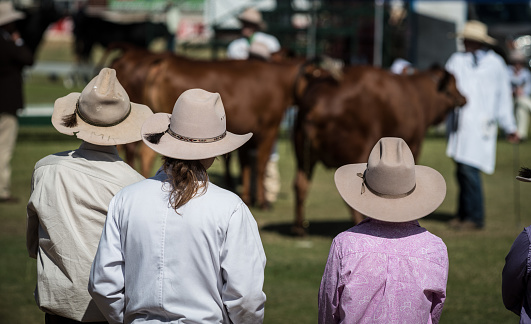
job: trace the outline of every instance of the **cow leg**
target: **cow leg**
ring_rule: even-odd
[[[307,229],[309,225],[304,216],[305,214],[304,204],[310,187],[315,162],[312,162],[307,168],[303,168],[299,167],[296,174],[294,185],[295,197],[296,201],[295,208],[295,220],[294,224],[292,228],[292,233],[298,236],[302,236],[306,235]]]
[[[246,144],[239,148],[238,153],[241,170],[242,187],[240,196],[246,205],[251,205],[251,163],[250,150]]]
[[[145,177],[147,178],[151,176],[154,160],[157,155],[157,153],[151,149],[146,145],[142,143],[141,146],[140,152],[141,160],[141,174]]]
[[[231,159],[231,153],[229,152],[223,156],[224,160],[225,170],[225,183],[228,190],[235,192],[235,190],[236,190],[231,171],[230,167]]]

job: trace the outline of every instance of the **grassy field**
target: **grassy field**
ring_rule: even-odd
[[[421,225],[442,238],[447,245],[450,259],[450,270],[447,292],[447,299],[440,323],[516,323],[519,318],[504,308],[501,298],[501,273],[506,255],[514,239],[523,228],[531,223],[531,184],[527,185],[513,180],[519,165],[531,165],[531,142],[526,142],[516,146],[500,141],[495,175],[483,176],[486,200],[486,229],[475,232],[456,232],[448,229],[447,223],[456,209],[456,187],[453,162],[444,155],[446,143],[444,138],[432,136],[425,140],[419,163],[430,166],[440,171],[446,179],[448,187],[446,200],[435,213],[421,220]],[[317,313],[317,293],[331,241],[335,235],[351,226],[348,212],[333,183],[333,171],[318,166],[306,205],[310,235],[304,238],[296,238],[287,234],[293,219],[294,208],[292,186],[295,167],[291,144],[285,139],[281,139],[279,145],[282,186],[280,196],[272,211],[252,210],[260,228],[262,240],[268,259],[266,269],[264,289],[267,295],[265,322],[269,324],[316,323]],[[0,205],[1,224],[0,229],[0,323],[19,324],[43,323],[43,314],[36,306],[32,295],[36,280],[36,261],[28,257],[25,247],[25,205],[29,198],[32,168],[39,159],[49,154],[78,147],[80,142],[74,138],[59,134],[51,127],[23,127],[20,131],[13,162],[13,192],[22,200],[16,205]],[[58,83],[50,83],[40,78],[33,78],[25,84],[29,103],[52,103],[56,98],[70,93]],[[211,179],[216,183],[222,178],[222,165],[218,160],[210,172]]]

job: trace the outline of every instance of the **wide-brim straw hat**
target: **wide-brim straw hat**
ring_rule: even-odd
[[[68,135],[74,135],[87,142],[98,145],[115,145],[141,141],[141,128],[145,119],[153,115],[152,110],[147,106],[130,102],[129,97],[125,90],[116,77],[116,70],[104,67],[99,74],[90,81],[81,93],[75,92],[56,100],[52,117],[52,124],[61,133]]]
[[[497,45],[497,40],[489,36],[487,32],[487,25],[479,21],[472,20],[467,22],[466,22],[464,27],[461,32],[457,33],[457,37],[474,41],[490,45]]]
[[[172,114],[158,113],[147,119],[142,127],[142,137],[145,144],[156,152],[164,156],[184,160],[199,160],[214,157],[228,153],[240,147],[251,138],[252,133],[241,135],[234,134],[226,130],[226,119],[225,110],[219,93],[213,93],[200,89],[191,89],[182,93],[175,103]]]
[[[400,138],[389,137],[380,139],[372,149],[367,163],[350,164],[340,167],[335,174],[335,184],[341,196],[347,204],[362,214],[371,218],[389,222],[405,222],[421,218],[433,212],[444,200],[446,193],[446,184],[442,174],[427,166],[415,165],[412,153],[405,141]]]
[[[15,21],[25,18],[25,13],[21,12],[22,11],[15,10],[11,2],[12,1],[1,1],[0,4],[0,26],[2,26]]]
[[[262,15],[256,8],[251,7],[246,9],[241,13],[239,14],[237,18],[243,23],[253,24],[255,25],[260,29],[264,29],[266,28],[266,24],[263,20]]]

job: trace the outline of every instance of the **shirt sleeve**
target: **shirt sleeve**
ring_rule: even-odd
[[[432,297],[432,306],[430,312],[432,323],[435,324],[439,323],[443,308],[446,297],[446,289],[448,277],[449,267],[449,261],[447,249],[445,244],[441,241],[442,244],[440,250],[440,272],[436,275],[440,278],[438,290],[434,291]]]
[[[523,299],[527,288],[526,282],[527,274],[527,267],[529,251],[529,244],[530,244],[527,232],[527,229],[524,229],[515,240],[508,254],[505,259],[505,264],[502,273],[502,297],[505,307],[509,310],[520,316]]]
[[[98,307],[110,323],[123,323],[125,299],[124,290],[125,286],[124,279],[124,258],[121,250],[120,229],[118,221],[118,217],[120,213],[117,203],[117,197],[115,196],[110,203],[105,224],[97,251],[91,269],[89,280],[88,290]]]
[[[497,119],[499,124],[506,134],[510,134],[516,132],[516,124],[514,114],[514,107],[512,93],[511,82],[507,73],[506,74],[507,67],[505,63],[501,62],[501,67],[499,70],[497,81],[499,85],[497,88],[499,92],[498,95],[498,107]]]
[[[318,323],[322,324],[339,323],[341,319],[339,312],[339,306],[342,290],[343,289],[340,278],[341,272],[341,261],[339,257],[338,248],[335,239],[332,243],[319,290],[318,299]]]
[[[242,60],[244,60],[248,58],[249,46],[249,42],[245,39],[241,38],[235,40],[230,43],[227,49],[227,57],[231,59]]]
[[[222,290],[222,299],[232,323],[262,323],[264,316],[264,308],[266,297],[263,291],[264,271],[266,259],[256,222],[246,205],[241,203],[230,218],[225,240],[221,253],[221,265],[224,282]]]
[[[26,231],[26,245],[28,253],[31,258],[37,258],[38,249],[39,245],[39,237],[38,233],[39,229],[39,222],[37,210],[38,210],[38,203],[40,199],[40,190],[35,190],[36,180],[35,170],[32,177],[31,186],[31,193],[29,201],[26,208],[27,212]]]

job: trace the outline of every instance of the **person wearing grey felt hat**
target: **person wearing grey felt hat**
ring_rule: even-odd
[[[253,134],[234,134],[226,130],[227,118],[221,96],[201,89],[191,89],[182,93],[175,103],[172,114],[156,113],[144,122],[141,133],[145,144],[163,156],[163,165],[154,177],[125,188],[111,201],[104,231],[92,267],[88,291],[111,323],[151,322],[222,323],[263,323],[266,296],[263,292],[264,270],[266,259],[256,222],[249,209],[238,196],[211,183],[207,171],[217,156],[233,151],[248,141]],[[157,286],[157,293],[148,293]]]
[[[37,259],[37,282],[35,295],[38,306],[45,312],[45,323],[105,322],[105,317],[95,304],[87,290],[90,269],[102,231],[110,200],[120,189],[144,178],[120,158],[116,145],[141,140],[141,127],[144,120],[153,114],[149,107],[129,102],[129,97],[116,77],[116,70],[105,68],[85,86],[81,93],[75,92],[56,100],[52,117],[52,124],[60,132],[84,140],[78,149],[48,155],[36,163],[32,179],[32,191],[27,207],[27,227],[26,242],[29,256]]]
[[[444,306],[449,263],[446,245],[441,239],[420,226],[417,220],[433,212],[443,201],[446,194],[446,184],[442,175],[432,168],[415,164],[413,156],[406,142],[402,138],[386,137],[379,140],[373,148],[366,163],[344,165],[336,171],[334,179],[338,192],[346,203],[368,217],[357,225],[335,237],[332,243],[320,286],[318,302],[319,310],[318,323],[360,323],[365,322],[438,323]]]

